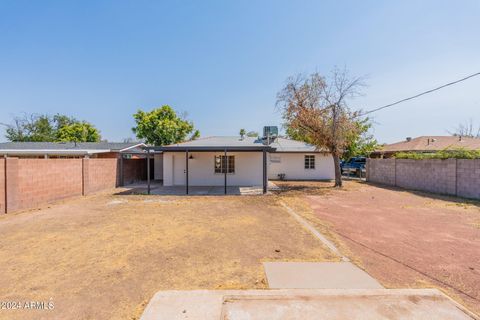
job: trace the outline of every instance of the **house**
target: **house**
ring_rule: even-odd
[[[85,157],[92,158],[119,158],[120,153],[124,153],[137,154],[143,152],[142,148],[146,146],[145,144],[136,142],[134,143],[97,142],[10,142],[0,143],[0,156],[8,157],[29,158],[81,158]]]
[[[384,145],[381,149],[375,151],[369,156],[372,158],[388,158],[393,156],[399,152],[409,152],[432,153],[448,149],[458,149],[460,148],[470,150],[480,150],[480,138],[474,138],[458,136],[421,136],[416,138],[412,138],[408,137],[403,141],[391,144]]]
[[[186,186],[188,191],[188,186],[224,186],[226,191],[227,186],[263,186],[264,193],[266,191],[268,179],[307,180],[334,179],[334,168],[333,157],[329,153],[304,142],[274,136],[261,138],[253,137],[227,136],[212,136],[182,143],[157,147],[148,147],[157,153],[155,155],[156,171],[161,167],[157,164],[162,162],[163,170],[163,186]]]

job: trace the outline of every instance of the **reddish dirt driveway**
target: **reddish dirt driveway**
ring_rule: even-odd
[[[330,229],[363,268],[387,287],[417,287],[434,286],[443,289],[451,296],[463,303],[474,312],[480,315],[480,203],[476,202],[464,203],[455,198],[443,197],[384,188],[365,184],[359,184],[353,190],[328,192],[323,195],[307,195],[307,200],[314,212],[314,216],[330,225]]]

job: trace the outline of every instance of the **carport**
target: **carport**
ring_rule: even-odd
[[[213,153],[219,155],[221,163],[219,164],[221,168],[220,173],[216,173],[216,178],[223,174],[223,193],[228,195],[227,188],[234,185],[229,184],[229,177],[232,173],[229,169],[230,163],[229,159],[234,154],[240,157],[240,154],[244,154],[242,162],[243,166],[249,166],[257,172],[261,172],[262,189],[264,194],[267,193],[268,180],[267,177],[267,153],[275,150],[274,148],[260,143],[244,145],[224,145],[220,146],[216,145],[211,146],[201,145],[192,145],[185,143],[184,145],[180,144],[167,146],[162,146],[146,147],[147,159],[150,159],[152,153],[161,151],[166,159],[169,154],[176,154],[178,163],[178,156],[181,154],[184,162],[184,182],[185,194],[189,194],[189,189],[191,186],[191,175],[194,174],[198,177],[199,171],[204,169],[194,169],[190,163],[202,154]],[[147,174],[147,193],[150,194],[151,190],[150,174]],[[150,161],[147,161],[147,172],[150,172]],[[261,163],[254,159],[258,159],[259,154],[261,157]],[[241,173],[235,173],[238,177]],[[164,165],[168,164],[165,159]],[[257,166],[261,166],[260,170]]]

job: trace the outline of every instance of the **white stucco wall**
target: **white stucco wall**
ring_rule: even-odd
[[[262,152],[229,152],[228,155],[235,155],[235,173],[231,174],[227,174],[227,185],[232,186],[261,186],[263,177],[263,157]],[[220,152],[190,152],[189,155],[193,155],[193,159],[189,159],[189,186],[224,186],[224,174],[218,174],[214,173],[214,155],[224,155]],[[178,185],[185,185],[185,171],[186,161],[184,152],[165,152],[163,159],[163,181],[165,186]]]
[[[154,156],[154,179],[157,180],[163,180],[163,154],[161,153],[156,153]]]
[[[332,154],[324,153],[270,153],[267,160],[268,172],[268,179],[274,180],[279,179],[277,174],[285,173],[285,180],[311,180],[330,179],[334,179],[334,164]],[[304,164],[304,155],[315,155],[315,169],[305,169]]]

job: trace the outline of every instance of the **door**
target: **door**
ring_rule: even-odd
[[[185,185],[186,181],[185,159],[185,155],[179,154],[174,154],[172,158],[172,162],[173,164],[172,168],[173,172],[173,185],[181,185],[181,186]]]

